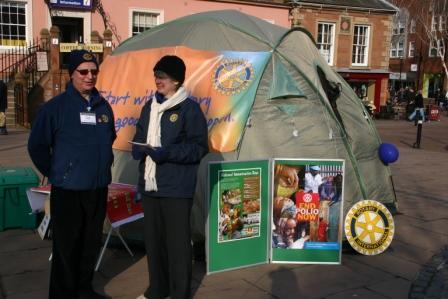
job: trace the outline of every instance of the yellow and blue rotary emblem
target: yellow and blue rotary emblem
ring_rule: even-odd
[[[354,249],[358,252],[365,255],[376,255],[385,251],[391,243],[394,235],[394,230],[395,228],[393,218],[388,209],[382,204],[373,200],[364,200],[357,203],[349,210],[345,219],[345,232],[347,240]]]
[[[82,54],[84,55],[82,56],[84,60],[90,61],[94,59],[93,58],[92,54],[88,53],[84,53],[86,54]]]
[[[178,114],[174,113],[172,114],[171,114],[169,118],[171,122],[176,122],[178,118]]]
[[[98,119],[99,124],[100,123],[102,122],[104,123],[108,123],[109,121],[109,117],[107,115],[103,114]]]
[[[217,67],[215,71],[212,75],[212,81],[214,89],[222,94],[229,95],[234,95],[239,93],[250,85],[253,80],[255,74],[254,69],[251,63],[246,59],[224,59]]]

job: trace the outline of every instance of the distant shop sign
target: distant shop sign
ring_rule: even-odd
[[[401,73],[390,73],[389,78],[389,79],[394,80],[400,80],[400,74],[401,76],[401,80],[406,80],[407,76],[407,75],[404,71],[403,73],[399,74]]]
[[[416,64],[411,64],[411,69],[410,67],[411,71],[416,72],[418,69],[418,65]]]
[[[60,52],[71,52],[72,50],[79,49],[84,49],[90,51],[94,53],[102,53],[103,51],[103,44],[98,43],[96,44],[87,44],[69,43],[60,43]]]
[[[92,8],[92,4],[93,0],[50,0],[50,4],[52,8],[70,8],[87,10],[91,10]]]

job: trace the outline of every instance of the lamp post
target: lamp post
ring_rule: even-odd
[[[423,58],[422,47],[422,42],[420,39],[420,43],[417,58],[417,81],[416,90],[419,90],[420,88],[420,84],[421,66]]]
[[[402,81],[402,69],[403,61],[403,57],[401,54],[400,59],[400,63],[399,76],[400,84],[399,82],[400,90],[400,102],[403,102],[403,94],[402,90],[403,86]]]

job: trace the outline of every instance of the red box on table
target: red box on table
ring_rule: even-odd
[[[122,184],[117,183],[113,183],[109,185],[108,197],[107,210],[107,216],[111,223],[118,222],[136,215],[143,213],[143,209],[141,203],[135,203],[136,187],[132,185]]]

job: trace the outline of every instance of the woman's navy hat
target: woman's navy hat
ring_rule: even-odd
[[[163,72],[171,78],[179,82],[179,85],[182,85],[185,79],[185,74],[186,68],[185,64],[183,60],[177,56],[173,55],[166,55],[159,60],[156,64],[153,69],[154,72]]]
[[[72,50],[70,54],[69,65],[69,75],[71,76],[72,74],[75,70],[81,63],[88,62],[92,62],[96,64],[96,65],[98,69],[98,63],[94,55],[90,52],[86,50],[82,49],[83,50]]]

